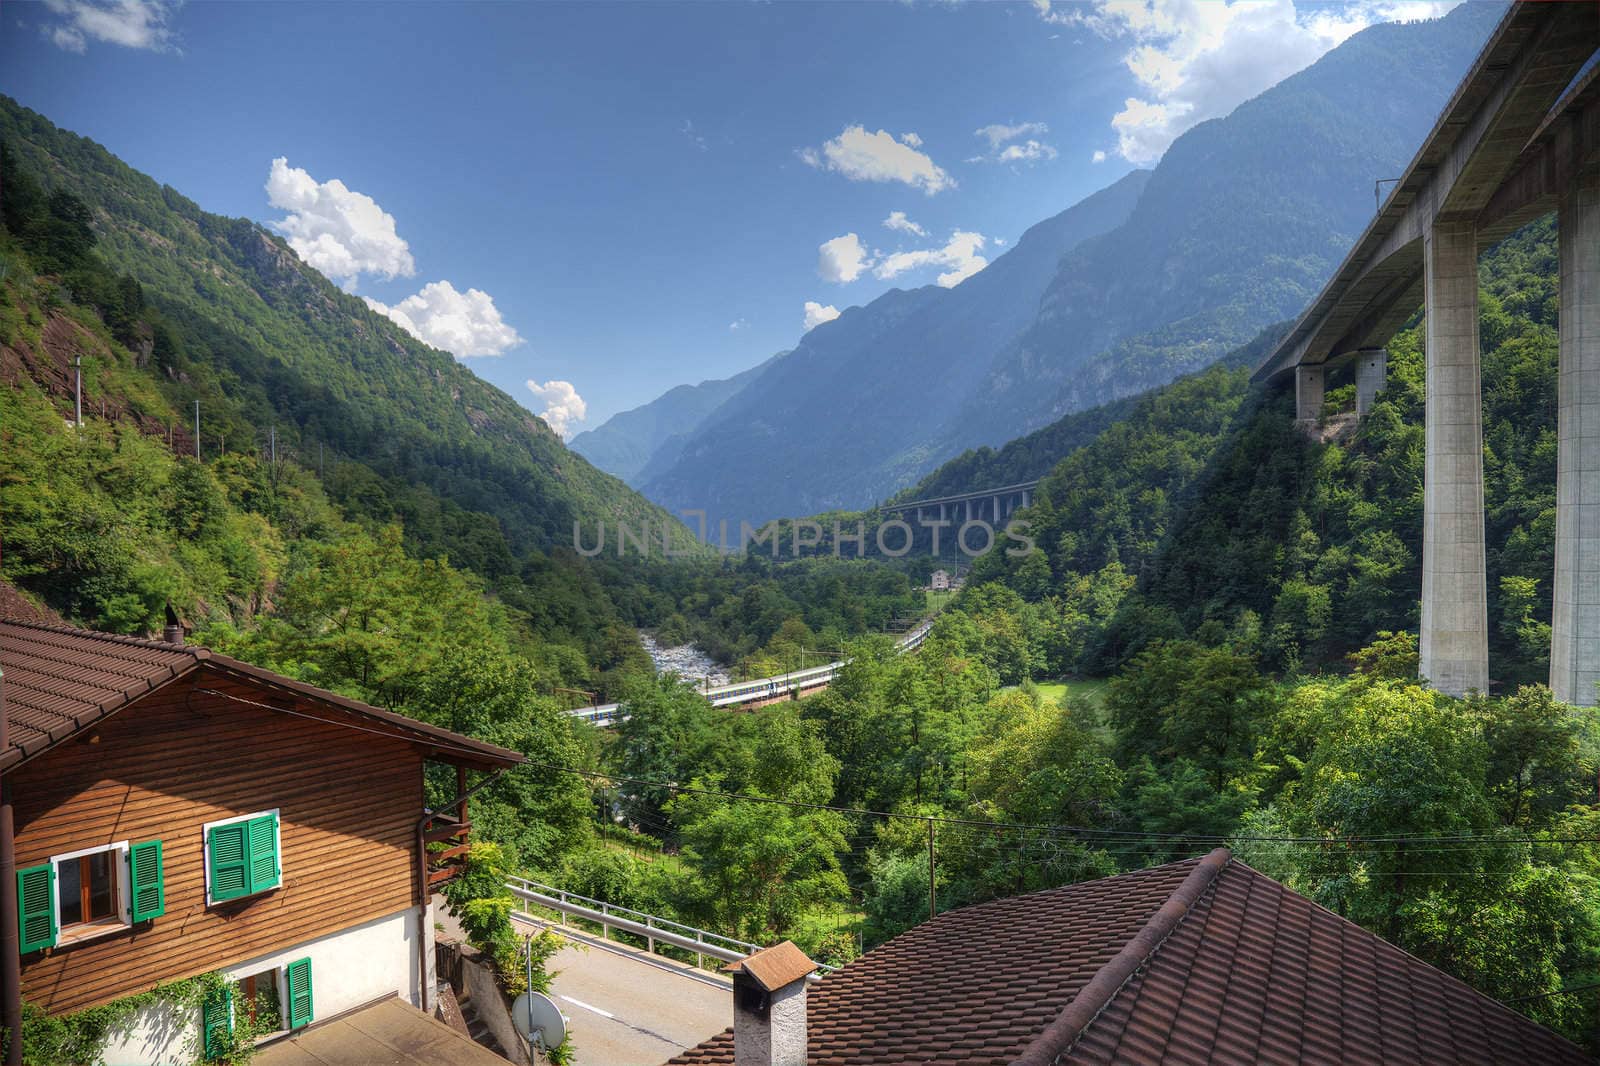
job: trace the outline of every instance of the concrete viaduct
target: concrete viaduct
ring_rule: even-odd
[[[1257,382],[1294,381],[1299,420],[1318,417],[1327,370],[1354,362],[1358,414],[1366,412],[1384,382],[1387,342],[1421,304],[1425,311],[1425,482],[1420,674],[1445,693],[1487,692],[1489,684],[1477,254],[1527,222],[1553,210],[1559,215],[1560,280],[1557,524],[1550,685],[1558,699],[1593,706],[1600,677],[1600,90],[1594,58],[1600,45],[1600,4],[1517,2],[1510,7],[1383,206],[1322,292],[1253,376]]]
[[[1008,518],[1017,510],[1029,506],[1038,483],[1037,479],[1032,481],[947,496],[884,504],[878,509],[885,513],[910,514],[914,521],[922,521],[924,511],[937,509],[938,521],[954,521],[959,515],[961,524],[974,521],[986,520],[997,529],[1003,528]]]

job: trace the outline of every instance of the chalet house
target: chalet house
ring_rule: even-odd
[[[942,569],[938,569],[933,572],[930,579],[930,589],[937,591],[950,589],[951,585],[950,573]]]
[[[495,775],[521,762],[523,756],[182,643],[181,629],[151,641],[28,622],[0,621],[4,706],[0,759],[14,828],[10,842],[0,808],[0,869],[10,860],[15,869],[17,950],[6,970],[20,969],[21,998],[51,1015],[64,1015],[150,990],[154,985],[219,970],[233,982],[230,994],[183,1018],[164,1005],[148,1009],[130,1031],[114,1034],[105,1061],[120,1065],[190,1061],[194,1050],[214,1048],[245,1016],[281,1036],[386,999],[427,1027],[434,997],[432,892],[465,850],[467,804],[431,812],[424,807],[424,767],[429,761],[453,766],[459,797],[471,771]],[[460,1037],[467,1050],[434,1061],[473,1061],[480,1049]]]
[[[734,1027],[669,1061],[672,1066],[1150,1066],[1235,1066],[1239,1064],[1454,1064],[1478,1066],[1592,1066],[1592,1057],[1560,1036],[1217,850],[1204,857],[946,912],[886,943],[807,988],[811,964],[792,944],[767,949],[734,964]]]

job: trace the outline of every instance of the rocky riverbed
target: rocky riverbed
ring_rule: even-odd
[[[649,634],[641,631],[640,640],[653,662],[657,673],[675,672],[681,677],[698,685],[716,686],[728,683],[730,679],[725,669],[693,644],[670,647],[662,645]]]

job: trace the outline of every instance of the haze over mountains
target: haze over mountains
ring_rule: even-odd
[[[704,420],[786,353],[778,353],[766,362],[725,379],[704,380],[697,385],[679,385],[649,403],[614,416],[600,426],[573,436],[567,446],[604,470],[634,485],[651,475],[651,470],[669,467],[676,457],[684,439],[702,424]]]
[[[757,369],[752,379],[642,464],[634,452],[616,458],[595,445],[619,432],[603,425],[579,448],[671,510],[704,509],[715,519],[757,521],[869,504],[911,484],[966,448],[1001,445],[1066,415],[1138,393],[1212,362],[1268,325],[1299,313],[1373,214],[1373,181],[1399,173],[1501,13],[1498,4],[1465,4],[1438,21],[1372,27],[1223,118],[1201,124],[1177,140],[1153,172],[1136,172],[1028,231],[1013,249],[953,289],[894,290],[809,332],[788,356]],[[672,421],[653,403],[618,419]]]

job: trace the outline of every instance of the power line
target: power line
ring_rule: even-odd
[[[1460,845],[1456,847],[1411,849],[1419,851],[1476,851],[1475,845],[1518,845],[1595,844],[1600,842],[1591,837],[1538,838],[1526,836],[1504,836],[1492,832],[1424,835],[1310,837],[1233,834],[1210,835],[1106,829],[1082,826],[1008,822],[937,815],[910,814],[779,799],[771,797],[722,791],[649,780],[528,760],[523,766],[572,774],[586,778],[664,790],[676,793],[866,817],[981,828],[1044,832],[1081,836],[1111,844],[1146,842],[1203,843],[1223,844],[1229,841],[1327,846],[1332,845]]]

